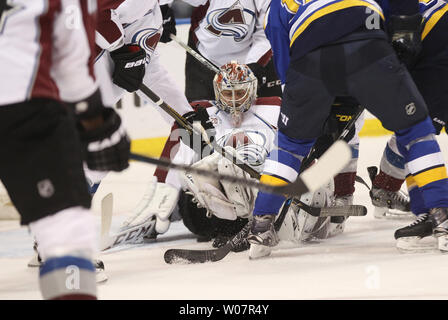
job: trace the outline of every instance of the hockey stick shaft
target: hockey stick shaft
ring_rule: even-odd
[[[133,153],[130,154],[130,159],[148,163],[170,169],[175,169],[198,174],[220,180],[227,181],[231,183],[238,183],[244,186],[256,188],[263,192],[288,196],[300,196],[309,191],[313,192],[329,181],[334,176],[342,170],[351,159],[351,151],[346,142],[337,141],[320,157],[319,162],[307,169],[293,182],[288,184],[275,186],[254,181],[238,177],[226,175],[222,175],[216,172],[202,169],[186,165],[173,163],[169,160],[165,159],[157,159]]]
[[[189,46],[180,40],[176,35],[172,34],[170,34],[170,38],[180,45],[182,47],[191,55],[210,70],[214,72],[215,73],[219,73],[220,71],[218,67],[207,59],[201,55]]]

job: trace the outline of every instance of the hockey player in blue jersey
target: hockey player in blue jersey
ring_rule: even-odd
[[[448,236],[448,180],[444,164],[438,162],[436,167],[428,158],[441,157],[440,149],[434,137],[435,130],[429,117],[426,105],[406,68],[398,59],[410,60],[419,52],[421,44],[421,17],[417,0],[390,0],[388,9],[389,17],[387,21],[382,9],[377,2],[370,0],[273,0],[267,16],[264,30],[271,43],[278,75],[284,84],[284,98],[278,123],[277,150],[271,151],[260,182],[278,185],[290,183],[296,179],[303,159],[307,154],[322,130],[336,96],[351,96],[355,98],[382,122],[384,127],[395,132],[398,146],[409,172],[414,178],[430,211],[430,218],[434,235],[444,237]],[[248,239],[251,244],[250,257],[255,258],[269,254],[271,247],[277,245],[278,239],[273,226],[273,221],[284,201],[284,197],[259,192],[253,213],[254,217]],[[372,16],[379,23],[372,23]]]
[[[420,11],[423,17],[422,32],[422,49],[419,54],[409,61],[405,61],[412,77],[424,99],[437,134],[442,130],[448,120],[448,4],[443,0],[420,0]],[[388,142],[381,161],[379,174],[374,177],[372,188],[370,193],[375,210],[375,217],[387,217],[389,209],[394,209],[401,198],[399,191],[406,178],[410,197],[412,201],[411,211],[419,218],[409,226],[399,229],[394,233],[397,240],[397,248],[402,251],[424,251],[434,249],[434,242],[427,239],[420,241],[421,239],[432,235],[432,225],[430,220],[429,210],[426,206],[419,188],[415,182],[413,175],[407,175],[403,157],[398,150],[394,134]],[[440,158],[431,160],[435,166],[444,160]],[[439,248],[445,252],[448,248],[440,244]],[[384,10],[387,18],[387,7],[383,4],[386,10]]]

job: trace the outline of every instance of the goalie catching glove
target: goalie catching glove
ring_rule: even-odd
[[[193,195],[198,207],[202,207],[206,209],[208,215],[211,214],[219,218],[229,220],[235,220],[239,217],[243,218],[247,218],[251,215],[257,190],[236,184],[223,181],[218,181],[213,178],[197,175],[186,172],[181,174],[181,179],[187,191]],[[219,174],[241,177],[251,179],[249,175],[230,161],[216,152],[211,155],[206,157],[192,166],[193,167],[219,172]],[[242,161],[234,148],[228,146],[224,148],[229,154],[233,154],[238,161]]]

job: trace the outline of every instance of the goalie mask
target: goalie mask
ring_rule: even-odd
[[[235,60],[222,66],[220,71],[214,78],[213,83],[217,105],[218,108],[231,115],[233,124],[235,127],[239,127],[242,121],[243,113],[249,110],[256,97],[257,83],[257,79],[253,73],[247,65],[237,63]]]

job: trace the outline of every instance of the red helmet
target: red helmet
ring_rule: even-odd
[[[213,82],[217,107],[227,113],[231,114],[235,126],[239,126],[242,119],[242,113],[247,111],[249,109],[256,98],[257,84],[257,79],[248,66],[244,64],[240,64],[235,61],[231,61],[231,62],[220,67],[220,71],[214,78]]]

